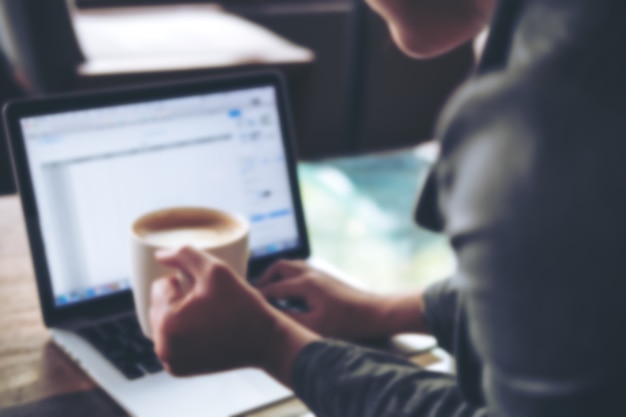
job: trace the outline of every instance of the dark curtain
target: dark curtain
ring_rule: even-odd
[[[7,143],[4,136],[4,125],[0,130],[0,195],[11,194],[16,192],[8,150]],[[7,100],[20,96],[22,92],[15,82],[12,73],[11,67],[0,50],[0,107],[2,107]]]

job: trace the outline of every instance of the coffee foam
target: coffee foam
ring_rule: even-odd
[[[185,246],[192,246],[198,248],[206,248],[224,245],[234,239],[237,235],[236,231],[228,228],[220,229],[205,227],[191,227],[187,228],[183,228],[164,230],[152,231],[148,232],[143,236],[143,240],[149,244],[160,247],[169,248],[179,248]]]
[[[221,212],[207,209],[181,208],[158,211],[140,219],[135,223],[134,232],[140,239],[153,246],[168,248],[178,248],[184,246],[191,246],[199,248],[209,248],[223,245],[238,238],[246,231],[245,227],[229,216]]]

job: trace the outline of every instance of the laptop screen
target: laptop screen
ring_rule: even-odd
[[[149,211],[176,206],[207,206],[241,214],[249,219],[251,226],[250,245],[252,257],[259,258],[298,247],[300,243],[289,178],[275,87],[267,86],[60,113],[20,118],[51,279],[55,305],[64,306],[129,289],[130,258],[129,241],[132,220]]]

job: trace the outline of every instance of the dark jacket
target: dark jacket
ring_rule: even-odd
[[[419,224],[447,233],[459,262],[458,276],[430,288],[426,295],[426,322],[442,346],[456,355],[458,374],[455,378],[421,370],[408,362],[348,344],[326,340],[307,346],[296,361],[293,378],[296,392],[319,417],[443,416],[561,417],[626,416],[626,211],[626,24],[626,3],[622,0],[502,0],[483,59],[476,73],[451,100],[440,119],[441,156],[434,167],[416,214]]]

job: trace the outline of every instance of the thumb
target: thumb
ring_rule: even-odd
[[[206,269],[207,264],[214,262],[214,259],[209,255],[194,248],[187,246],[177,249],[161,249],[155,253],[156,260],[164,266],[175,269],[181,272],[184,277],[192,280],[202,276],[202,272]]]

